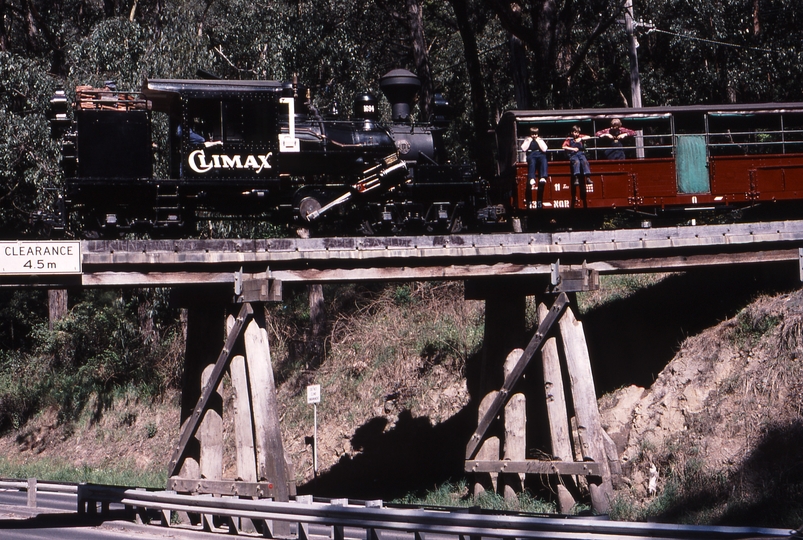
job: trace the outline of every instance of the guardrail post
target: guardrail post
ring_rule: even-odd
[[[170,528],[172,520],[172,511],[165,509],[160,509],[159,513],[161,525]],[[165,491],[164,494],[175,494],[175,491]]]
[[[215,514],[202,513],[201,518],[202,529],[206,532],[216,532],[215,522]],[[202,498],[214,498],[213,494],[204,494],[195,496]]]
[[[341,525],[336,525],[332,527],[332,536],[333,540],[345,540],[344,531],[344,527]],[[329,503],[333,506],[340,506],[344,507],[348,505],[348,498],[341,498],[339,499],[332,499]]]
[[[37,478],[29,478],[27,481],[28,484],[27,489],[27,506],[34,509],[37,505]]]
[[[382,530],[374,528],[370,528],[366,530],[366,540],[382,540]],[[371,500],[365,501],[365,507],[370,508],[381,509],[383,506],[383,502],[380,498],[379,500]]]
[[[298,540],[310,540],[309,528],[309,524],[306,522],[298,521]],[[312,505],[313,501],[313,495],[296,495],[295,500],[298,504]]]
[[[135,506],[129,505],[125,505],[126,513],[129,514],[133,514],[133,518],[136,524],[142,524],[146,525],[150,523],[147,517],[147,509],[142,507]],[[136,488],[136,491],[145,491],[145,488]]]
[[[88,514],[92,515],[97,514],[97,503],[91,496],[91,489],[89,485],[81,483],[77,487],[77,504],[78,506],[77,510],[79,515],[83,515]]]

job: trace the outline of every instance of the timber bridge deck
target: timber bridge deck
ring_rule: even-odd
[[[322,283],[367,280],[454,280],[507,276],[554,276],[561,272],[581,269],[599,274],[679,271],[702,267],[787,261],[801,269],[803,256],[803,220],[720,225],[681,226],[661,228],[535,233],[462,234],[406,237],[364,237],[192,240],[85,240],[80,242],[81,272],[68,275],[50,274],[0,275],[0,286],[22,287],[107,286],[169,287],[190,284],[234,284],[249,278],[294,282]]]

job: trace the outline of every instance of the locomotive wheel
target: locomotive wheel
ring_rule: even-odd
[[[322,206],[318,200],[311,196],[307,196],[300,201],[298,205],[298,209],[300,217],[306,222],[310,221],[307,216],[308,216],[312,213],[318,211]]]

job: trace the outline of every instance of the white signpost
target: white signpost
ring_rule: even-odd
[[[80,274],[81,266],[80,241],[0,241],[0,274],[13,275]]]
[[[318,468],[317,451],[317,403],[319,403],[321,398],[320,385],[316,384],[307,386],[307,404],[313,404],[314,410],[314,420],[313,443],[313,465],[314,475],[317,479]]]

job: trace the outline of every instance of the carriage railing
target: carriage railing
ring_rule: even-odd
[[[708,133],[708,147],[712,155],[764,154],[775,154],[798,153],[803,152],[803,129],[779,129],[777,130],[761,130],[712,132]]]
[[[697,135],[705,137],[709,154],[713,156],[724,155],[778,154],[803,153],[803,129],[778,129],[780,130],[720,131],[715,132],[680,134],[681,135]],[[673,135],[668,134],[643,134],[639,138],[646,157],[672,157],[676,149],[678,134]],[[563,150],[562,145],[566,137],[543,137],[548,146],[548,154],[551,161],[563,161],[569,158]],[[603,153],[607,148],[599,144],[597,139],[593,137],[586,142],[587,153],[591,159],[605,159]],[[526,161],[526,154],[520,148],[524,139],[520,137],[517,141],[519,163]],[[636,147],[631,144],[624,147],[627,158],[635,158]]]
[[[640,143],[646,152],[646,157],[671,157],[674,147],[671,135],[665,134],[648,135],[640,136]],[[561,146],[567,137],[544,137],[543,139],[547,144],[548,148],[547,152],[551,161],[563,161],[568,160],[568,155]],[[593,137],[585,143],[587,156],[592,159],[605,159],[603,152],[608,148],[597,144],[597,139]],[[518,157],[519,162],[526,162],[526,153],[520,149],[524,138],[517,139]],[[632,145],[626,145],[624,149],[628,157],[635,157],[636,148]]]

